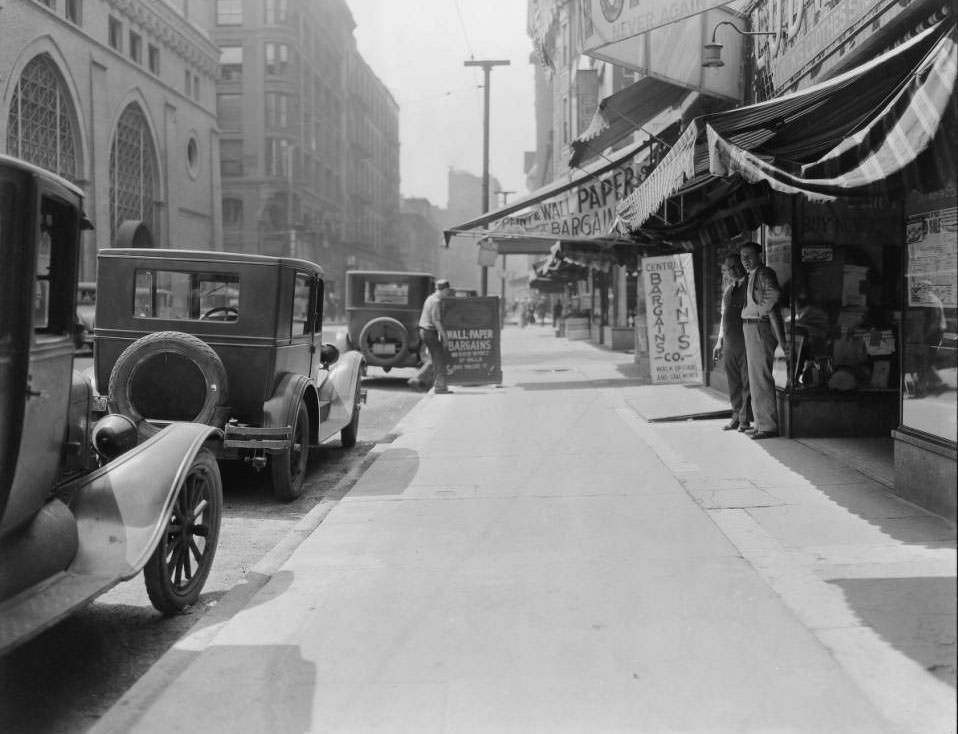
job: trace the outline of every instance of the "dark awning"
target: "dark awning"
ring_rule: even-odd
[[[587,129],[571,143],[572,153],[569,162],[570,167],[577,168],[585,161],[595,158],[603,151],[641,128],[665,109],[678,105],[690,97],[697,97],[697,92],[653,77],[645,77],[601,101]]]
[[[954,22],[949,26],[937,25],[872,61],[813,87],[754,105],[694,119],[649,177],[616,210],[627,228],[648,232],[681,220],[690,221],[689,212],[663,210],[660,216],[652,218],[668,200],[694,190],[698,199],[697,215],[709,214],[717,200],[747,186],[767,198],[769,190],[825,198],[854,193],[875,193],[875,188],[900,183],[901,173],[934,145],[934,153],[945,152],[949,161],[955,160],[944,137],[954,134],[955,115],[953,91],[957,67]]]

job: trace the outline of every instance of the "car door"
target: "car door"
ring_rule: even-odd
[[[36,225],[36,255],[33,275],[32,332],[25,389],[26,401],[21,424],[20,446],[10,496],[3,517],[3,530],[13,527],[30,517],[38,508],[56,480],[65,440],[73,361],[73,321],[76,293],[77,248],[79,243],[80,213],[76,206],[51,194],[45,194],[41,187],[39,221]]]

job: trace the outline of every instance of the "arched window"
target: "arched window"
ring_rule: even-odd
[[[76,182],[80,176],[79,152],[81,147],[79,139],[76,111],[62,75],[50,55],[42,54],[33,58],[24,68],[14,88],[8,116],[7,152]]]
[[[158,234],[155,215],[155,192],[158,186],[156,152],[151,133],[142,109],[137,103],[130,103],[122,113],[117,125],[110,151],[110,194],[111,242],[116,242],[117,229],[124,220],[140,220],[156,238]]]

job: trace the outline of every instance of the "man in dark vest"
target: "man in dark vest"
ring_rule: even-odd
[[[719,333],[713,352],[713,357],[716,363],[722,358],[727,381],[732,412],[731,422],[723,426],[723,430],[737,430],[743,432],[750,428],[752,416],[744,334],[741,314],[746,298],[746,273],[738,255],[730,254],[725,257],[722,267],[722,273],[728,284],[723,292]]]

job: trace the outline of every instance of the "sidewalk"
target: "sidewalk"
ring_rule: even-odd
[[[435,732],[624,732],[932,734],[955,731],[955,528],[948,523],[891,495],[884,485],[840,460],[836,448],[780,438],[759,442],[719,429],[724,420],[648,423],[650,414],[679,404],[720,399],[696,388],[640,385],[629,356],[554,337],[551,329],[507,327],[503,334],[503,387],[454,388],[452,396],[429,395],[399,424],[395,441],[375,447],[376,459],[344,498],[249,603],[213,635],[184,639],[169,653],[190,661],[167,687],[144,696],[133,689],[90,733]]]

